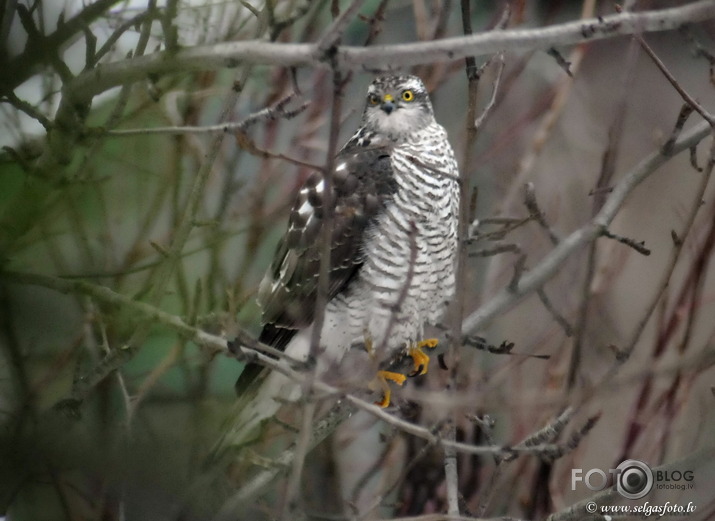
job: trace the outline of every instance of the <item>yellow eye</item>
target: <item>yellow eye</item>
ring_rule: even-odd
[[[368,98],[368,102],[372,105],[377,105],[380,101],[379,97],[377,95],[373,94],[369,94]]]
[[[402,92],[402,99],[405,101],[409,102],[413,100],[414,98],[414,94],[412,90],[406,90]]]

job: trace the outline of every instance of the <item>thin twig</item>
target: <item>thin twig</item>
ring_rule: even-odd
[[[669,138],[663,146],[661,151],[665,155],[669,155],[675,142],[681,133],[685,123],[694,109],[690,104],[684,103],[680,111],[674,127]]]
[[[630,247],[639,253],[645,256],[649,256],[651,254],[651,250],[645,247],[645,243],[643,241],[637,242],[633,239],[616,234],[608,230],[604,230],[602,234],[603,236],[617,241]]]
[[[0,102],[7,102],[30,117],[36,120],[48,131],[51,129],[52,123],[49,119],[31,104],[21,99],[13,92],[8,92],[4,94],[5,99],[0,99]]]
[[[494,459],[495,467],[489,479],[480,492],[479,501],[476,512],[479,517],[483,517],[485,514],[494,491],[496,483],[501,474],[504,458],[495,455]],[[494,444],[493,430],[496,423],[493,418],[486,414],[481,417],[474,415],[467,415],[467,418],[479,428],[488,444]]]
[[[266,159],[276,159],[284,161],[303,168],[307,168],[313,171],[323,172],[325,168],[321,165],[315,165],[280,153],[276,153],[263,149],[256,145],[254,141],[249,138],[249,136],[241,131],[237,131],[236,134],[236,140],[239,147],[253,155]]]
[[[521,249],[518,245],[511,243],[506,243],[502,244],[498,244],[473,251],[468,254],[469,257],[489,257],[499,255],[505,253],[521,253]]]
[[[280,118],[285,119],[292,119],[302,112],[309,106],[309,102],[305,102],[295,109],[285,110],[285,105],[291,100],[295,98],[295,94],[290,94],[272,106],[260,110],[237,122],[228,122],[214,125],[196,126],[171,126],[147,128],[105,130],[98,128],[94,129],[90,128],[86,132],[118,137],[124,137],[140,135],[164,134],[171,135],[196,134],[209,134],[228,133],[240,130],[245,130],[256,123]]]
[[[572,407],[567,407],[555,418],[545,426],[537,431],[530,434],[520,442],[516,446],[527,446],[538,445],[544,443],[551,443],[558,437],[568,424],[576,412]]]
[[[389,0],[381,0],[380,3],[370,18],[359,16],[362,20],[367,22],[370,28],[369,33],[364,42],[366,47],[372,44],[377,37],[382,31],[382,22],[384,22],[384,16]]]
[[[486,119],[492,112],[496,104],[497,95],[499,91],[500,82],[502,77],[505,66],[504,53],[499,53],[497,57],[498,66],[495,78],[493,84],[492,92],[489,100],[482,112],[474,121],[474,126],[477,131],[480,129]]]
[[[507,286],[510,291],[516,291],[518,287],[521,278],[526,268],[526,263],[527,255],[524,253],[520,253],[517,257],[516,263],[514,263],[512,276]]]
[[[703,168],[699,166],[697,159],[697,147],[694,146],[689,148],[689,158],[691,166],[692,166],[695,171],[702,172]]]
[[[348,25],[354,18],[361,7],[365,0],[353,0],[349,6],[337,17],[321,37],[317,44],[317,50],[322,53],[328,53],[337,45]]]
[[[145,19],[156,17],[156,11],[148,9],[143,11],[131,18],[126,20],[115,29],[102,46],[93,56],[94,64],[101,60],[105,55],[109,53],[114,45],[125,32],[141,23],[143,23]]]
[[[548,108],[541,118],[525,153],[519,162],[519,169],[509,191],[503,199],[502,208],[508,208],[518,196],[518,190],[525,183],[544,149],[553,130],[565,107],[574,83],[572,76],[561,76],[553,88],[553,97]],[[569,57],[570,69],[574,75],[579,69],[586,49],[586,45],[578,45],[571,50]],[[586,24],[586,20],[593,16],[596,0],[588,0],[583,2],[581,10],[581,17],[584,22],[581,27],[588,35],[591,31],[592,24]],[[601,23],[606,21],[600,17],[596,19]]]
[[[706,111],[703,106],[688,93],[680,84],[653,50],[639,33],[634,33],[634,37],[662,73],[684,100],[687,103],[705,119],[709,123],[711,127],[715,128],[715,116]]]
[[[53,33],[47,35],[37,34],[38,38],[30,45],[26,45],[24,51],[10,60],[5,64],[3,73],[0,79],[0,91],[4,93],[12,91],[31,77],[37,69],[38,65],[47,59],[47,49],[61,49],[74,38],[86,27],[105,14],[108,9],[120,0],[98,0],[85,7],[70,19],[59,25]],[[20,14],[25,6],[19,3],[17,13]]]
[[[570,69],[571,62],[565,59],[561,53],[554,47],[550,47],[552,48],[547,49],[547,54],[554,58],[556,62],[564,71],[569,77],[574,77]]]
[[[529,182],[524,184],[524,203],[531,215],[546,232],[551,242],[554,246],[558,245],[560,240],[557,234],[553,230],[546,220],[544,213],[540,209],[536,199],[535,189],[533,183]]]
[[[543,287],[537,289],[537,294],[540,300],[546,309],[551,315],[554,320],[560,325],[567,337],[572,337],[574,333],[574,328],[563,315],[558,312],[546,293]]]

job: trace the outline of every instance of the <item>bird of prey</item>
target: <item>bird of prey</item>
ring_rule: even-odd
[[[382,361],[405,349],[414,358],[416,374],[426,372],[429,358],[418,348],[435,344],[423,337],[425,324],[438,322],[454,292],[459,194],[457,163],[445,129],[436,122],[426,87],[418,77],[409,75],[383,75],[370,84],[360,127],[336,156],[331,189],[332,231],[330,246],[329,290],[318,352],[316,373],[319,377],[340,361],[348,350],[356,345],[368,346]],[[273,260],[259,287],[258,298],[264,326],[259,341],[284,351],[293,359],[305,360],[309,356],[322,250],[321,231],[326,221],[326,184],[321,172],[314,172],[300,189],[290,213],[287,230],[278,245]],[[269,374],[258,365],[248,364],[237,382],[237,390],[244,395],[263,370],[260,387],[247,394],[252,398],[240,414],[244,431],[275,413],[282,401],[298,399],[300,386],[275,370]],[[389,405],[389,390],[385,378],[402,384],[405,375],[380,371],[385,396],[380,404]]]

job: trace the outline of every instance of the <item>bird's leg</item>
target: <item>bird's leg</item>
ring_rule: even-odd
[[[383,408],[390,406],[391,396],[391,390],[388,381],[392,381],[400,385],[404,383],[407,377],[403,374],[390,371],[379,370],[375,378],[371,381],[369,386],[371,390],[376,390],[379,388],[383,393],[382,399],[374,403]],[[371,336],[368,332],[364,332],[365,348],[370,357],[374,358],[375,354]]]
[[[421,349],[425,347],[431,349],[437,346],[439,340],[435,338],[429,338],[415,343],[411,345],[408,351],[409,356],[413,359],[414,365],[414,371],[409,376],[413,376],[422,375],[427,373],[430,359],[428,355]]]
[[[390,405],[391,397],[391,390],[387,380],[397,383],[399,385],[403,384],[407,377],[403,374],[390,371],[380,370],[373,381],[377,383],[383,392],[383,398],[374,403],[382,408],[386,408]]]

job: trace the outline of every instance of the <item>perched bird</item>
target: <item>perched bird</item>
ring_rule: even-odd
[[[415,373],[425,373],[429,359],[419,348],[436,342],[424,341],[424,326],[439,320],[455,290],[455,267],[459,195],[457,163],[445,129],[436,122],[426,87],[418,77],[407,75],[384,75],[377,78],[370,84],[360,127],[337,155],[332,180],[333,229],[330,250],[329,291],[317,359],[317,376],[323,375],[338,364],[350,347],[365,345],[382,361],[406,349],[415,359]],[[279,243],[273,260],[259,288],[258,297],[264,325],[259,341],[285,351],[294,359],[308,359],[318,286],[322,228],[325,222],[325,184],[322,173],[314,172],[302,186],[290,213],[287,231]],[[250,397],[237,424],[243,433],[277,412],[280,403],[299,398],[300,386],[276,371],[269,373],[258,365],[247,364],[237,383],[238,392]],[[402,382],[405,376],[382,371],[383,407],[389,403],[389,390],[384,379]],[[262,372],[261,383],[255,382],[253,393],[247,390]]]

